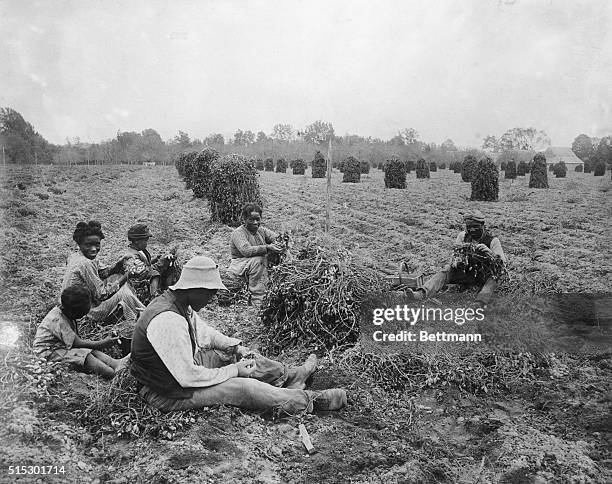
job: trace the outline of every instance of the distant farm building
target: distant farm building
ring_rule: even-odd
[[[155,162],[149,161],[145,161],[144,163],[143,161],[143,166],[155,166],[156,164]]]
[[[569,172],[570,171],[574,171],[576,167],[580,165],[584,168],[584,164],[569,147],[549,147],[544,153],[546,159],[547,165],[554,165],[562,161],[564,162]]]

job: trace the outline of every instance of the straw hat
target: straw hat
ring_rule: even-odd
[[[211,289],[228,289],[222,282],[217,265],[211,258],[204,256],[196,256],[188,261],[183,267],[180,277],[176,284],[168,288],[172,290],[198,288]]]
[[[152,236],[146,224],[139,223],[134,225],[129,228],[128,233],[128,239],[133,240],[148,239]]]

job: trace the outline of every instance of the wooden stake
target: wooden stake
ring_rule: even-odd
[[[308,453],[310,454],[314,453],[315,450],[308,433],[304,425],[305,424],[299,424],[299,430],[303,445],[304,445]]]
[[[331,148],[332,146],[331,135],[330,135],[328,147],[327,166],[327,179],[326,202],[326,206],[325,229],[325,233],[328,233],[330,228],[330,212],[331,178],[332,165],[331,158]]]

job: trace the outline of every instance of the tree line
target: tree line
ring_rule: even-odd
[[[139,132],[118,132],[114,138],[97,143],[82,143],[79,138],[69,139],[62,145],[55,145],[48,142],[16,110],[0,107],[0,145],[4,148],[5,162],[20,164],[50,163],[61,164],[112,164],[154,162],[168,165],[182,153],[211,147],[223,154],[237,153],[253,159],[279,158],[312,160],[317,150],[325,150],[332,140],[332,159],[337,162],[351,156],[375,166],[395,156],[412,162],[422,158],[441,166],[462,161],[468,153],[478,158],[487,153],[502,153],[509,150],[542,150],[550,145],[550,139],[544,131],[533,128],[511,128],[499,137],[488,135],[483,139],[482,150],[471,148],[458,148],[450,138],[439,144],[421,141],[419,133],[413,128],[405,128],[388,140],[351,134],[337,135],[331,123],[319,120],[312,123],[299,131],[289,124],[281,123],[274,125],[270,134],[239,129],[227,141],[222,134],[213,133],[202,139],[192,138],[185,131],[179,131],[172,139],[164,141],[155,129],[149,128]],[[572,148],[579,158],[588,163],[594,163],[598,159],[605,159],[605,163],[612,163],[612,136],[598,139],[581,134],[574,141]]]

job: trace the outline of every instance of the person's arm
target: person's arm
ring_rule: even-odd
[[[500,240],[496,237],[494,237],[491,242],[491,246],[490,248],[494,255],[501,259],[505,264],[506,262],[506,258],[502,248]]]
[[[244,230],[241,228],[234,231],[231,236],[231,242],[234,247],[240,252],[243,257],[254,257],[264,255],[267,253],[268,247],[267,245],[259,245],[255,246],[251,245]]]
[[[78,336],[75,336],[72,346],[74,348],[87,348],[97,350],[101,350],[117,344],[117,338],[108,337],[102,340],[95,341],[93,340],[83,339]]]
[[[235,363],[219,368],[211,369],[195,364],[192,349],[187,320],[183,317],[170,311],[166,311],[159,314],[152,319],[147,329],[147,337],[157,354],[173,376],[183,388],[202,387],[208,387],[238,376],[240,370]]]
[[[120,286],[128,276],[122,276],[123,281],[112,282],[104,281],[100,278],[96,269],[93,263],[90,264],[86,263],[80,266],[80,274],[83,280],[92,293],[92,299],[101,301],[107,299],[119,290]]]

